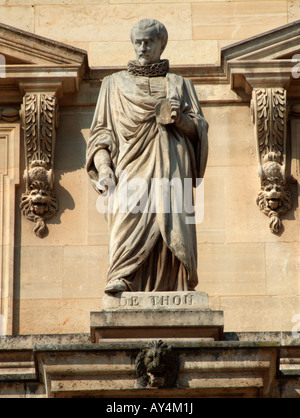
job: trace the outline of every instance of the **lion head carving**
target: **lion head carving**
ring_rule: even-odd
[[[291,207],[291,193],[287,190],[287,186],[284,178],[282,165],[275,161],[267,161],[262,165],[261,182],[261,190],[258,195],[257,199],[257,203],[261,211],[270,218],[270,222],[269,226],[271,231],[276,234],[280,231],[282,224],[280,218],[280,216],[285,214]]]
[[[140,388],[151,387],[175,387],[179,369],[179,358],[173,350],[172,347],[169,347],[160,340],[158,341],[153,341],[147,349],[142,350],[138,355],[135,363],[137,378],[137,382],[136,387]]]
[[[34,233],[39,237],[43,236],[47,229],[45,221],[51,219],[56,213],[58,209],[58,204],[52,189],[48,182],[38,180],[34,180],[29,186],[26,191],[22,196],[20,206],[22,213],[27,219],[36,223],[36,225],[34,229]]]

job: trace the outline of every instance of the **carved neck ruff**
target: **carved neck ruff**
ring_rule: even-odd
[[[169,70],[169,61],[166,59],[162,60],[159,61],[159,62],[147,65],[141,65],[136,61],[129,61],[128,66],[128,72],[132,75],[137,76],[156,77],[161,76],[165,76]]]

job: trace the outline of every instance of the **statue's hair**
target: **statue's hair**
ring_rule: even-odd
[[[134,33],[136,29],[145,29],[154,27],[156,31],[156,35],[162,42],[162,46],[163,50],[166,46],[168,41],[168,33],[166,27],[160,22],[154,19],[145,18],[137,22],[133,27],[131,31],[130,37],[132,42],[134,41]]]

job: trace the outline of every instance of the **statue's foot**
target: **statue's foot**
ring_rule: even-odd
[[[127,286],[125,282],[121,279],[113,279],[108,282],[104,290],[106,294],[107,293],[117,293],[122,292],[127,290]]]

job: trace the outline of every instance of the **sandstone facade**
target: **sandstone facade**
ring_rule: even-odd
[[[205,116],[209,124],[209,156],[204,185],[204,220],[197,226],[199,283],[197,291],[208,293],[210,309],[224,312],[224,333],[242,333],[285,332],[294,337],[293,344],[299,342],[300,305],[299,230],[299,140],[300,130],[297,107],[300,97],[298,78],[293,76],[293,56],[299,53],[300,1],[208,1],[88,0],[42,1],[28,0],[0,0],[0,53],[4,55],[7,66],[5,76],[0,72],[0,178],[1,308],[0,335],[88,334],[90,330],[90,313],[101,310],[106,278],[108,243],[107,223],[96,207],[97,196],[89,183],[85,169],[85,151],[102,77],[126,67],[127,61],[134,58],[129,33],[133,23],[146,16],[161,20],[169,30],[169,43],[162,57],[170,60],[171,70],[193,80]],[[41,239],[33,233],[34,224],[22,215],[19,204],[26,187],[23,177],[26,166],[23,132],[18,114],[26,93],[49,92],[57,97],[59,122],[55,129],[54,178],[53,189],[59,205],[56,215],[47,221],[48,233]],[[250,110],[253,89],[280,88],[287,92],[287,113],[286,153],[291,209],[281,217],[283,228],[278,234],[270,233],[268,218],[257,208],[256,199],[261,186],[258,174],[258,159],[257,142]]]

